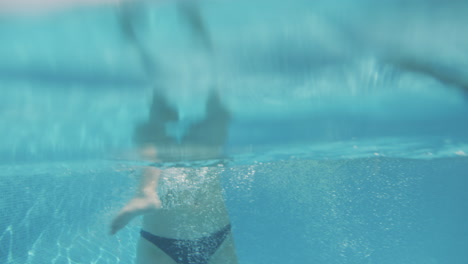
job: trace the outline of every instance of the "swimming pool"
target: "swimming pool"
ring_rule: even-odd
[[[346,24],[379,27],[400,42],[400,46],[412,52],[417,47],[433,55],[429,63],[463,74],[467,62],[465,38],[456,31],[466,24],[460,7],[442,7],[412,2],[420,13],[388,3],[388,10],[373,9],[367,1],[343,2],[339,8],[330,3],[298,1],[288,5],[273,1],[251,3],[206,2],[203,7],[218,50],[215,60],[208,63],[206,51],[188,45],[187,34],[179,24],[171,4],[146,9],[139,37],[152,45],[153,55],[166,69],[160,80],[172,101],[187,113],[198,114],[202,106],[192,103],[204,100],[208,86],[216,85],[234,117],[226,150],[233,162],[222,173],[226,200],[230,214],[240,263],[251,264],[274,263],[425,263],[468,264],[468,210],[466,206],[468,181],[468,102],[464,91],[424,75],[400,70],[381,61],[377,37],[357,35],[371,46],[352,39]],[[133,263],[140,221],[135,221],[115,236],[108,236],[110,219],[134,193],[137,162],[124,154],[132,148],[132,135],[135,125],[146,118],[153,84],[149,83],[134,52],[117,31],[114,7],[79,8],[38,17],[6,16],[1,23],[0,66],[0,192],[0,263]],[[401,10],[400,19],[409,25],[403,35],[397,35],[399,24],[389,25],[375,17],[384,14],[391,20]],[[427,11],[433,11],[430,30],[425,30]],[[417,32],[419,36],[412,38],[404,35]]]

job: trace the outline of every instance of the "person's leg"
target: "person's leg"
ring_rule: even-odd
[[[238,263],[233,236],[231,232],[226,239],[211,258],[209,264],[236,264]]]
[[[177,264],[173,259],[166,254],[160,249],[144,238],[140,237],[137,245],[136,260],[135,264]]]
[[[139,186],[136,194],[120,211],[113,220],[111,224],[111,234],[114,234],[124,227],[134,218],[140,215],[151,213],[161,208],[161,202],[157,193],[157,189],[159,178],[160,178],[161,170],[157,168],[153,167],[146,167],[143,172],[141,178]]]

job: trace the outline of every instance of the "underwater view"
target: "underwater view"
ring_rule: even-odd
[[[11,264],[111,264],[268,264],[468,264],[468,33],[468,1],[400,0],[390,1],[352,0],[269,0],[131,1],[5,0],[0,5],[0,263]]]

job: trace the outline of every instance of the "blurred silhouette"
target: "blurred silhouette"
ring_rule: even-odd
[[[230,120],[230,114],[221,102],[219,94],[215,91],[211,91],[206,104],[206,109],[204,119],[194,123],[186,125],[179,118],[178,112],[166,101],[161,92],[156,90],[154,93],[148,121],[140,125],[135,129],[134,140],[137,145],[146,150],[153,148],[155,150],[145,153],[154,153],[157,149],[157,155],[144,155],[147,160],[162,162],[172,162],[174,163],[187,161],[224,159],[223,151],[223,147],[228,135],[228,128]]]
[[[140,157],[152,164],[143,168],[136,194],[117,214],[111,224],[111,233],[115,234],[137,216],[143,215],[143,224],[137,248],[136,263],[221,264],[236,264],[237,260],[230,223],[223,196],[219,177],[225,162],[223,148],[228,136],[230,114],[223,104],[217,91],[212,90],[207,99],[204,119],[197,122],[186,124],[180,117],[179,111],[169,103],[162,89],[154,89],[148,120],[135,128],[134,141]],[[139,53],[146,71],[150,76],[158,70],[136,37],[130,16],[125,11],[120,13],[122,30]],[[203,40],[207,48],[211,49],[211,43],[195,3],[181,3],[179,9],[181,14],[186,17],[196,34]]]
[[[402,71],[415,73],[425,75],[434,79],[445,85],[459,89],[463,92],[468,95],[468,76],[466,76],[466,71],[464,72],[459,69],[437,61],[430,56],[433,54],[427,54],[424,56],[412,50],[408,44],[405,45],[403,39],[398,39],[399,35],[391,36],[396,39],[389,43],[383,41],[364,28],[358,25],[354,25],[346,20],[337,20],[333,23],[343,38],[342,41],[348,43],[348,46],[352,47],[353,53],[362,54],[370,53],[376,56],[378,60],[382,63],[390,65]],[[422,40],[420,44],[425,44]],[[443,54],[442,49],[439,53]],[[400,43],[396,46],[394,43]]]
[[[131,2],[123,2],[118,10],[118,22],[126,40],[135,48],[144,68],[150,79],[154,79],[154,74],[158,72],[158,66],[151,56],[149,52],[145,49],[145,45],[139,39],[135,30],[136,25],[135,24],[137,20],[142,19],[142,12],[144,12],[146,7],[141,3],[143,2],[133,1]],[[193,34],[206,50],[212,53],[213,49],[210,35],[209,34],[204,23],[196,0],[180,0],[175,3],[178,12],[187,25],[193,33]]]
[[[451,68],[429,62],[423,59],[418,58],[414,56],[399,54],[398,55],[386,56],[384,61],[404,71],[412,72],[429,76],[437,80],[443,84],[446,85],[457,88],[462,89],[463,92],[468,94],[468,77],[464,76],[461,72],[456,69]]]

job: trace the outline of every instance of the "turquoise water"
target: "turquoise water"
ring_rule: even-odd
[[[227,203],[231,217],[240,264],[282,263],[395,263],[424,264],[443,263],[468,264],[468,211],[466,207],[468,180],[468,110],[467,91],[424,74],[406,71],[387,63],[384,54],[398,50],[424,60],[430,67],[467,80],[468,37],[461,33],[468,22],[464,16],[467,6],[460,0],[447,5],[431,1],[382,2],[378,8],[369,1],[315,2],[231,1],[203,1],[202,11],[213,39],[215,54],[208,54],[179,18],[172,4],[137,6],[137,36],[157,63],[158,74],[148,77],[135,49],[118,29],[115,6],[85,7],[38,15],[3,14],[0,20],[0,209],[0,263],[132,263],[139,226],[138,219],[114,237],[107,235],[111,218],[134,192],[137,160],[130,159],[134,127],[147,118],[152,89],[157,86],[166,91],[171,102],[183,113],[196,119],[203,113],[203,103],[210,88],[219,90],[223,102],[233,115],[226,150],[233,162],[222,174]]]
[[[226,171],[223,175],[226,198],[231,217],[240,263],[376,263],[466,263],[468,257],[465,250],[468,237],[466,203],[467,195],[466,158],[457,158],[430,160],[376,158],[327,161],[284,161],[235,167]],[[135,184],[134,169],[124,163],[94,162],[61,163],[2,166],[2,203],[1,262],[7,263],[132,263],[139,227],[139,219],[113,237],[108,235],[110,218],[131,195]]]

